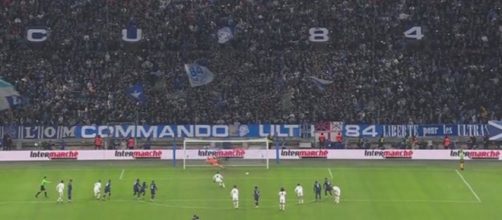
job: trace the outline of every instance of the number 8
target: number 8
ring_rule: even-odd
[[[346,125],[345,128],[345,136],[350,137],[359,137],[360,135],[360,126],[358,125]]]
[[[326,28],[318,27],[314,27],[309,29],[309,40],[312,42],[327,42],[329,39],[329,30]]]

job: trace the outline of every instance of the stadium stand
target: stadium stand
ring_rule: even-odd
[[[265,0],[226,1],[222,0],[172,1],[107,0],[43,1],[31,0],[23,1],[3,0],[0,16],[2,34],[0,40],[1,75],[7,80],[11,81],[28,100],[30,105],[18,111],[8,112],[0,117],[1,123],[20,123],[65,124],[134,121],[134,102],[129,101],[124,92],[132,83],[143,82],[149,99],[146,108],[141,108],[139,118],[147,123],[174,122],[184,123],[283,122],[338,120],[349,122],[392,123],[484,122],[501,116],[500,96],[501,46],[501,2],[493,0],[475,1],[343,1],[317,0],[308,5],[305,1]],[[204,88],[189,88],[182,64],[201,59],[216,73],[216,81]],[[50,28],[50,39],[42,47],[31,47],[25,38],[25,29],[32,26],[45,26]],[[132,21],[144,31],[145,39],[140,45],[130,46],[120,41],[120,30]],[[309,27],[326,27],[330,32],[330,42],[318,46],[307,40]],[[410,25],[422,25],[425,37],[418,43],[404,39],[401,34]],[[218,44],[214,33],[222,26],[229,26],[235,29],[235,38],[228,44]],[[335,81],[333,85],[321,92],[307,82],[309,75]]]
[[[466,1],[373,0],[357,1],[323,0],[155,0],[21,0],[1,0],[0,5],[0,73],[5,80],[13,83],[25,99],[25,107],[0,113],[0,124],[29,124],[62,125],[126,122],[137,120],[141,123],[287,123],[315,122],[327,120],[351,123],[485,123],[502,117],[500,79],[502,68],[502,2],[495,0]],[[183,65],[195,61],[205,64],[215,75],[215,81],[203,87],[190,87]],[[144,84],[147,101],[143,107],[129,99],[125,91],[136,82]],[[25,38],[28,27],[48,27],[48,40],[40,44],[32,44]],[[121,40],[121,30],[127,27],[139,27],[145,36],[140,43],[131,44]],[[329,42],[317,43],[309,41],[309,30],[312,26],[329,29]],[[234,37],[227,44],[218,43],[217,31],[223,27],[231,27]],[[402,33],[419,25],[424,36],[421,40],[404,38]],[[312,76],[333,81],[331,85],[319,86],[309,80]]]

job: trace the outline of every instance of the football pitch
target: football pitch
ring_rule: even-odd
[[[207,167],[191,168],[184,170],[178,167],[173,169],[171,162],[149,161],[115,162],[90,162],[61,161],[40,163],[0,163],[0,220],[43,220],[70,219],[74,220],[107,219],[135,220],[140,219],[157,220],[181,220],[190,219],[195,213],[203,220],[209,219],[268,220],[343,219],[407,220],[414,219],[426,220],[438,219],[467,220],[476,219],[502,219],[500,211],[502,204],[502,163],[493,161],[467,162],[465,171],[456,171],[458,161],[286,161],[279,165],[273,165],[269,170],[262,168],[228,167],[222,170],[225,179],[226,189],[220,188],[211,181],[216,169]],[[323,182],[325,178],[331,179],[333,183],[341,188],[341,204],[335,204],[332,198],[323,196],[322,201],[314,202],[313,184],[315,180]],[[133,182],[138,178],[149,183],[154,179],[159,189],[156,200],[150,201],[150,194],[148,189],[145,199],[135,199],[132,194]],[[57,181],[73,179],[73,203],[56,204],[57,194],[55,188]],[[98,201],[93,196],[93,185],[99,178],[104,184],[109,178],[112,182],[112,196],[110,200]],[[44,175],[51,182],[48,186],[49,199],[34,196]],[[240,189],[240,209],[233,209],[229,191],[234,184]],[[297,183],[303,184],[305,193],[305,204],[298,206],[293,190]],[[280,187],[284,187],[288,193],[286,211],[279,211],[278,202],[278,194]],[[261,189],[261,203],[259,208],[254,207],[252,190],[255,185]]]

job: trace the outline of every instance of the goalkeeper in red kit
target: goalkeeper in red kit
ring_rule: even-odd
[[[211,165],[211,166],[216,167],[224,168],[224,166],[220,164],[219,160],[214,156],[211,156],[207,158],[206,162]]]

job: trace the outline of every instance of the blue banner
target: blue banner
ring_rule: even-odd
[[[467,137],[474,136],[483,136],[487,135],[487,125],[483,124],[453,124],[409,125],[376,125],[354,124],[346,124],[343,129],[343,135],[347,137],[402,137],[410,136],[423,137],[431,136],[432,137],[441,137],[446,135],[451,136]]]
[[[103,137],[124,138],[132,137],[141,138],[145,138],[162,139],[191,137],[196,138],[226,138],[231,137],[254,138],[271,136],[273,137],[294,138],[299,138],[306,132],[312,133],[313,125],[308,126],[297,124],[252,124],[230,125],[209,125],[205,124],[191,125],[145,125],[123,124],[121,125],[93,125],[71,126],[3,126],[0,130],[3,135],[7,133],[12,137],[16,139],[50,139],[73,138],[94,138],[97,134]],[[399,138],[414,135],[418,137],[442,137],[446,135],[457,137],[483,136],[488,135],[488,124],[443,124],[421,125],[409,125],[345,124],[343,126],[342,133],[344,137],[354,138],[361,137],[384,137]]]
[[[211,137],[215,138],[244,137],[249,138],[273,136],[276,137],[300,137],[301,133],[300,129],[300,125],[294,124],[283,124],[279,125],[271,124],[249,124],[237,126],[231,125],[140,125],[136,126],[131,124],[123,125],[94,125],[72,126],[22,126],[16,127],[20,132],[10,136],[20,139],[50,139],[73,138],[94,138],[97,134],[103,137],[124,138],[132,137],[141,138],[180,138],[189,137],[202,138]],[[4,132],[7,127],[3,127]]]

